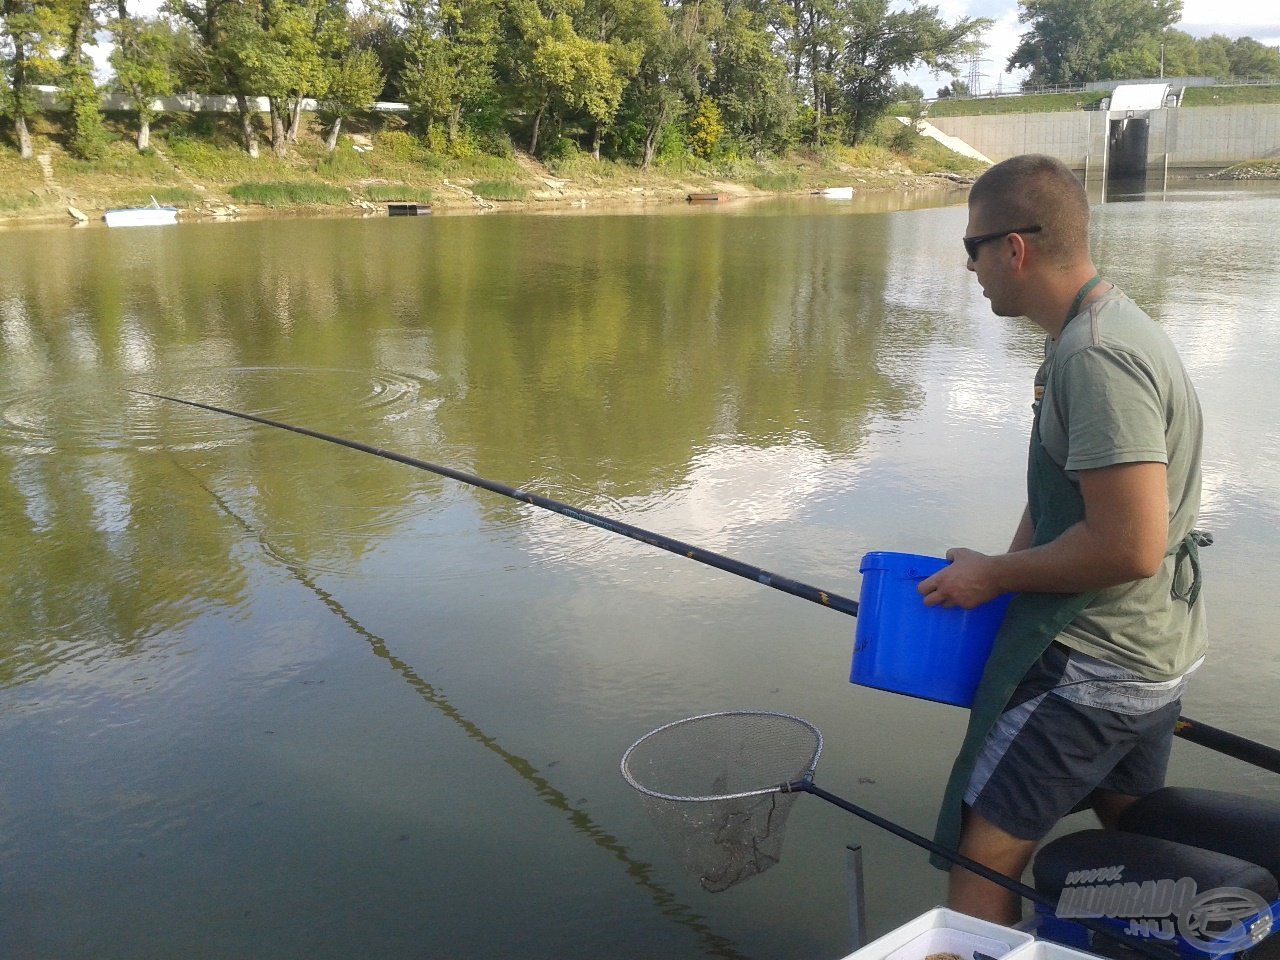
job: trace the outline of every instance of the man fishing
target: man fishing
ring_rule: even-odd
[[[1046,332],[1044,361],[1035,377],[1026,507],[1007,552],[988,555],[964,547],[947,551],[951,564],[919,585],[926,605],[971,608],[1007,592],[1016,594],[992,651],[938,818],[937,841],[1011,878],[1020,878],[1038,843],[1065,814],[1091,806],[1105,827],[1114,827],[1128,804],[1162,786],[1185,680],[1203,659],[1206,637],[1196,540],[1192,532],[1200,506],[1202,420],[1197,396],[1173,345],[1158,325],[1116,287],[1098,276],[1089,250],[1087,193],[1065,164],[1045,156],[1025,155],[994,165],[971,188],[965,244],[968,263],[997,317],[1026,317]],[[934,860],[950,872],[949,904],[966,913],[1008,925],[1021,919],[1017,895],[966,870]]]

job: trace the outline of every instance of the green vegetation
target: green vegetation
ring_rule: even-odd
[[[479,181],[473,184],[471,189],[474,194],[485,199],[500,201],[515,201],[525,199],[528,194],[528,188],[522,184],[508,180],[497,180],[495,181]]]
[[[0,211],[7,212],[12,212],[36,208],[40,206],[42,202],[38,196],[30,191],[15,191],[7,190],[0,191]]]
[[[113,192],[113,204],[124,207],[146,206],[154,198],[159,204],[179,207],[195,205],[202,200],[202,195],[191,189],[179,187],[157,187],[149,189],[126,189]]]
[[[237,201],[273,207],[284,207],[341,205],[349,202],[352,196],[347,189],[322,183],[287,182],[257,183],[250,182],[233,186],[228,193]]]
[[[1095,106],[1103,99],[1110,95],[1109,91],[1082,91],[1074,93],[1034,94],[999,97],[964,99],[946,99],[933,101],[928,104],[927,116],[931,117],[984,115],[1010,113],[1059,112],[1075,111]],[[919,103],[900,103],[893,105],[891,111],[903,116],[916,116],[919,111]]]
[[[1182,0],[1027,0],[1020,0],[1020,22],[1030,25],[1007,63],[1010,68],[1029,68],[1028,85],[1035,86],[1082,83],[1088,81],[1153,77],[1197,76],[1271,78],[1280,79],[1280,49],[1267,46],[1250,37],[1231,39],[1221,35],[1197,38],[1172,28],[1182,15]]]
[[[782,172],[765,172],[752,177],[750,181],[755,188],[763,191],[778,192],[788,192],[798,190],[802,184],[802,175],[797,171],[786,171]]]
[[[365,199],[374,202],[405,202],[428,203],[432,202],[432,190],[423,188],[417,188],[406,185],[384,184],[372,184],[361,187],[360,192]]]
[[[1271,85],[1188,87],[1183,99],[1183,106],[1222,106],[1236,104],[1257,104],[1280,103],[1280,83]]]
[[[971,116],[1012,113],[1064,112],[1094,108],[1112,94],[1112,90],[1069,93],[1035,94],[965,99],[941,99],[928,103],[926,117]],[[1237,86],[1186,87],[1182,107],[1219,105],[1280,103],[1280,82],[1275,83]],[[894,115],[914,117],[920,114],[921,102],[899,102],[891,105],[889,112]]]
[[[33,157],[32,131],[56,108],[66,153],[98,163],[127,137],[143,152],[164,127],[183,164],[222,177],[264,182],[263,170],[248,174],[224,157],[177,145],[185,126],[187,143],[230,140],[256,163],[264,140],[277,161],[297,155],[306,139],[302,103],[315,100],[318,141],[331,154],[352,130],[404,135],[403,152],[461,162],[483,155],[510,160],[515,145],[552,166],[569,163],[576,153],[650,169],[666,152],[704,159],[780,156],[790,149],[862,143],[893,97],[895,71],[921,65],[952,75],[979,46],[986,19],[945,20],[933,5],[891,11],[888,0],[797,0],[793,3],[740,5],[728,0],[705,0],[689,5],[652,0],[468,0],[453,4],[424,0],[359,5],[345,0],[247,0],[164,4],[156,17],[137,16],[126,4],[91,4],[84,0],[4,0],[0,7],[0,112],[11,119],[13,142],[22,158]],[[178,91],[225,97],[233,110],[230,121],[168,117],[152,108],[152,102]],[[111,78],[105,90],[95,84],[89,48],[104,32],[112,36]],[[395,130],[398,120],[369,114],[375,98],[408,104],[406,129]],[[100,107],[104,91],[131,97],[126,115],[108,119]],[[61,89],[58,107],[51,109],[39,91],[46,84]],[[259,97],[267,102],[266,116],[257,114]]]

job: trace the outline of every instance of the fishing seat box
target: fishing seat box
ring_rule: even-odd
[[[1193,879],[1198,895],[1226,886],[1250,891],[1270,906],[1241,922],[1261,942],[1280,924],[1280,803],[1206,789],[1166,787],[1138,800],[1122,815],[1118,830],[1086,830],[1064,836],[1047,844],[1037,855],[1032,869],[1036,889],[1057,904],[1067,886]],[[1077,923],[1059,917],[1053,909],[1037,905],[1040,936],[1070,946],[1107,953],[1106,941]],[[1179,936],[1170,943],[1184,957],[1204,960],[1209,954]],[[1130,927],[1129,918],[1096,918],[1123,933]],[[1123,866],[1119,877],[1106,875],[1105,870]],[[1081,877],[1079,871],[1099,871],[1092,880]],[[1240,951],[1219,954],[1224,959]],[[1160,918],[1150,918],[1158,928]]]

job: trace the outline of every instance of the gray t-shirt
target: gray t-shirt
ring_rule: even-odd
[[[1151,680],[1165,681],[1185,674],[1204,654],[1206,635],[1203,599],[1191,604],[1185,599],[1192,575],[1191,562],[1178,562],[1177,549],[1196,523],[1201,487],[1200,461],[1203,427],[1198,399],[1173,344],[1159,326],[1118,289],[1111,290],[1070,321],[1057,340],[1046,340],[1046,357],[1036,377],[1036,395],[1042,398],[1039,436],[1048,454],[1074,480],[1079,471],[1132,462],[1166,463],[1170,514],[1168,549],[1161,569],[1152,577],[1104,589],[1057,638],[1063,645],[1125,668]]]

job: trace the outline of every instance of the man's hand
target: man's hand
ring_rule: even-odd
[[[921,582],[918,589],[926,606],[960,607],[964,609],[972,609],[996,597],[1005,592],[996,581],[996,568],[992,557],[967,548],[954,548],[947,551],[948,566]]]

